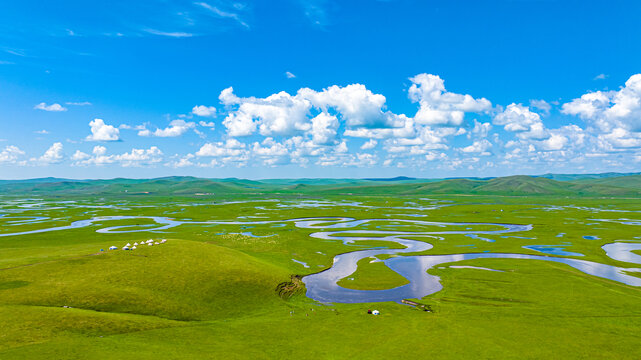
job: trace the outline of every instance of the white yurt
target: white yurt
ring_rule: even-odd
[[[374,315],[378,315],[381,313],[377,310],[373,310],[372,313]]]
[[[115,250],[119,249],[115,246],[111,246],[110,248],[109,246],[109,250]]]

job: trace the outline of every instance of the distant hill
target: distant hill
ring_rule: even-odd
[[[84,181],[82,180],[74,180],[59,178],[49,177],[44,178],[27,179],[21,180],[0,180],[0,184],[15,183],[43,183],[51,182],[72,181]]]
[[[546,174],[534,177],[542,177],[554,180],[561,181],[571,181],[589,179],[603,179],[607,178],[620,177],[632,175],[637,175],[641,174],[641,173],[625,173],[607,172],[609,173],[587,174]]]
[[[366,178],[362,180],[375,181],[399,181],[414,180],[418,180],[415,178],[408,177],[404,176],[396,176],[398,177],[390,178]]]
[[[434,194],[501,195],[510,196],[536,196],[641,197],[641,175],[592,177],[575,179],[571,181],[559,181],[545,177],[520,176],[493,178],[462,178],[441,180],[400,177],[385,179],[299,179],[249,180],[232,178],[222,179],[207,179],[192,177],[167,177],[152,179],[73,180],[51,178],[27,180],[10,180],[0,181],[0,195],[59,196],[179,196],[228,195],[267,196],[271,194],[292,195],[300,194],[313,195],[414,195],[424,196]]]
[[[610,186],[633,189],[641,190],[641,175],[635,173],[635,175],[601,178],[594,178],[578,179],[571,182],[579,184],[590,184],[595,185]]]
[[[545,195],[552,196],[641,196],[641,190],[596,184],[579,184],[552,180],[547,178],[524,176],[508,176],[510,177],[495,178],[487,180],[455,179],[445,180],[427,183],[397,184],[391,185],[369,185],[336,187],[329,189],[324,189],[324,193],[358,194],[362,195],[371,194],[427,195],[432,194],[465,194],[488,195],[533,196]]]
[[[359,179],[333,178],[299,178],[297,179],[269,179],[259,180],[259,182],[264,184],[279,185],[294,185],[298,184],[317,185],[323,185],[346,184],[359,183],[363,181]]]

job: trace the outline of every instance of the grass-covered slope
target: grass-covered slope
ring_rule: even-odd
[[[73,308],[103,312],[137,314],[175,320],[192,320],[219,319],[254,313],[278,300],[273,295],[275,285],[289,276],[287,271],[237,251],[206,243],[171,239],[168,243],[154,247],[142,246],[136,251],[117,251],[42,263],[6,269],[0,272],[0,286],[11,287],[13,292],[0,291],[0,303],[7,305],[24,305],[48,307],[58,307],[69,306]]]
[[[637,190],[641,190],[641,175],[630,175],[626,176],[612,177],[607,178],[589,179],[583,179],[572,181],[575,183],[585,185],[595,185],[625,188],[633,189]]]
[[[152,247],[144,246],[134,252],[118,251],[61,259],[0,270],[0,317],[3,323],[0,333],[0,350],[19,345],[24,345],[79,334],[86,336],[103,336],[162,328],[184,326],[191,323],[207,320],[235,319],[263,314],[282,304],[282,300],[274,295],[274,286],[290,276],[286,270],[267,263],[238,251],[207,243],[181,240],[171,240],[165,244]]]
[[[641,196],[641,190],[596,184],[579,184],[557,181],[545,178],[525,176],[511,176],[487,180],[453,179],[421,184],[385,185],[373,186],[369,185],[361,186],[351,186],[328,188],[321,190],[327,193],[338,194],[381,195],[390,194],[409,195],[454,194],[497,195],[520,196],[535,196],[539,195],[554,196]]]
[[[474,189],[474,193],[481,194],[496,194],[517,195],[521,194],[528,195],[576,195],[599,196],[623,196],[627,195],[638,194],[637,192],[621,188],[607,186],[588,184],[575,184],[543,178],[524,176],[511,176],[509,177],[498,178],[487,181],[484,185]]]
[[[82,180],[84,181],[69,180],[54,182],[12,182],[0,183],[0,193],[7,194],[17,194],[28,193],[44,195],[140,195],[144,194],[160,196],[175,195],[216,194],[238,194],[255,191],[262,188],[269,189],[269,185],[243,180],[213,180],[188,177],[172,177],[168,178],[144,179]]]

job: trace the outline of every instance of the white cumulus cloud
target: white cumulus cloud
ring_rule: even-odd
[[[367,150],[375,148],[378,143],[376,140],[372,139],[370,139],[362,145],[361,145],[360,149],[365,150]]]
[[[192,109],[192,114],[203,117],[215,117],[216,115],[216,108],[213,106],[197,105],[199,106],[194,106]]]
[[[151,165],[161,162],[163,153],[158,147],[152,146],[147,149],[138,149],[134,148],[129,152],[118,154],[107,155],[107,149],[103,146],[95,146],[92,151],[93,156],[77,150],[72,157],[75,166],[84,166],[95,165],[99,166],[111,164],[119,164],[125,167],[137,167]]]
[[[16,146],[12,145],[9,145],[4,148],[0,153],[0,163],[15,163],[21,156],[26,155],[24,154],[26,153]]]
[[[63,148],[63,144],[59,142],[55,142],[50,148],[48,148],[42,156],[37,159],[38,162],[46,164],[60,163],[64,159]]]
[[[171,121],[168,128],[162,129],[157,129],[153,132],[147,129],[142,130],[138,132],[138,136],[144,136],[167,137],[177,137],[182,135],[191,129],[194,129],[196,125],[194,122],[188,122],[179,119]]]
[[[504,126],[504,130],[512,132],[516,132],[518,137],[522,139],[534,139],[541,140],[546,139],[550,136],[541,119],[540,115],[530,110],[529,107],[519,104],[511,103],[505,110],[494,117],[493,122],[496,125]]]
[[[79,161],[87,159],[91,157],[90,155],[79,150],[76,150],[74,154],[71,156],[71,160],[75,161]]]
[[[119,129],[113,126],[105,124],[105,123],[102,119],[96,118],[89,123],[91,130],[91,135],[87,136],[86,141],[116,141],[120,140],[119,135]]]
[[[641,136],[641,74],[636,74],[631,76],[619,91],[601,91],[589,92],[570,102],[563,104],[562,109],[563,113],[577,116],[589,122],[599,133],[599,138],[604,142],[602,147],[628,148],[641,146],[639,140]]]
[[[427,74],[423,73],[415,76],[409,79],[413,83],[408,91],[409,98],[414,102],[419,102],[419,109],[414,118],[415,122],[419,124],[429,125],[452,126],[460,126],[463,122],[465,112],[483,112],[491,110],[491,105],[490,101],[484,98],[476,99],[469,95],[458,94],[446,91],[443,80],[437,75]]]
[[[204,144],[196,153],[195,155],[199,157],[226,157],[230,160],[235,159],[243,159],[248,156],[248,151],[246,148],[246,144],[239,141],[233,138],[230,138],[224,142],[208,143]]]
[[[492,144],[486,139],[482,139],[480,140],[475,141],[470,145],[466,147],[461,148],[460,150],[465,153],[476,153],[487,156],[492,154],[488,151],[492,146]]]
[[[312,136],[312,140],[315,144],[324,145],[330,144],[334,142],[337,134],[337,130],[339,126],[339,122],[336,116],[330,115],[322,111],[321,113],[312,119],[311,118],[312,126],[311,132]]]

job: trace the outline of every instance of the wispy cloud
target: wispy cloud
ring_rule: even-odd
[[[144,32],[154,35],[170,37],[179,38],[191,37],[195,35],[193,33],[185,32],[167,32],[149,28],[146,29],[143,29]]]
[[[54,103],[50,105],[48,105],[44,102],[42,102],[34,106],[34,109],[46,111],[51,112],[60,112],[67,111],[67,108],[66,108],[61,105],[57,103]]]
[[[327,16],[327,0],[298,0],[303,9],[305,16],[311,21],[313,25],[323,28],[328,23]]]
[[[92,104],[91,102],[85,101],[83,102],[65,102],[66,105],[73,106],[91,106]]]
[[[608,78],[609,75],[602,73],[598,75],[593,78],[593,80],[603,80],[607,78]]]
[[[286,77],[290,79],[293,78],[297,78],[295,77],[297,76],[292,73],[288,71],[286,71],[285,74]]]
[[[232,19],[234,20],[244,27],[249,28],[251,27],[244,21],[243,21],[237,13],[230,12],[228,11],[224,11],[216,7],[204,2],[196,2],[195,4],[204,8],[208,10],[219,17]],[[237,9],[241,9],[245,7],[241,5],[243,4],[238,4],[238,6],[233,6]]]
[[[21,57],[25,57],[27,56],[23,51],[15,49],[5,49],[5,52],[9,54]]]

